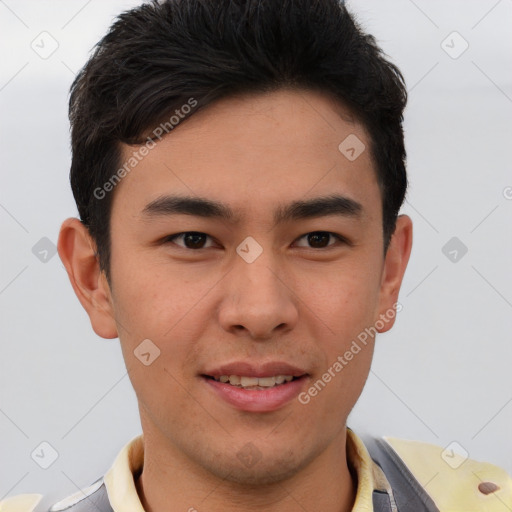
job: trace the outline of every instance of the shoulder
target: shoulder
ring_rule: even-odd
[[[0,501],[0,512],[33,512],[43,497],[43,495],[39,494],[23,494],[7,498]]]
[[[506,512],[512,510],[512,478],[504,469],[492,464],[471,459],[462,446],[455,442],[444,448],[433,444],[390,437],[369,440],[367,444],[371,457],[380,466],[397,495],[397,505],[400,505],[398,496],[416,496],[427,507],[423,510],[458,511],[467,511]]]
[[[41,494],[29,494],[19,495],[0,501],[0,512],[87,512],[93,509],[97,512],[113,512],[109,502],[107,491],[102,477],[89,486],[61,500],[53,505],[49,508],[41,508],[40,503],[43,497]]]

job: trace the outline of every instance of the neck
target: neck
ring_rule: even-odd
[[[144,431],[144,463],[143,470],[136,482],[136,487],[145,512],[199,512],[203,510],[210,512],[233,512],[241,510],[249,512],[294,512],[306,510],[321,510],[325,512],[348,512],[352,509],[355,499],[357,481],[349,469],[346,452],[346,431],[344,427],[329,446],[306,466],[285,480],[263,485],[245,485],[225,479],[221,479],[196,465],[182,454],[167,439],[163,439],[151,429]]]

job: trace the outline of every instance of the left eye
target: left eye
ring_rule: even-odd
[[[334,238],[339,242],[345,242],[345,240],[340,236],[334,233],[325,231],[317,231],[315,232],[308,233],[299,238],[298,240],[306,239],[306,242],[312,246],[309,246],[315,249],[320,248],[324,248],[329,246],[334,245],[335,242],[329,243],[330,238]]]
[[[205,233],[192,231],[180,233],[166,237],[164,241],[175,243],[176,240],[181,240],[183,245],[179,244],[175,244],[183,248],[195,250],[211,247],[213,245],[205,245],[207,239],[211,239],[211,237]],[[336,241],[343,243],[347,243],[344,238],[334,233],[325,231],[316,231],[305,234],[296,240],[305,240],[307,244],[310,244],[308,248],[319,249],[334,245]],[[329,242],[334,239],[335,241]],[[304,246],[305,245],[298,245],[304,247]]]

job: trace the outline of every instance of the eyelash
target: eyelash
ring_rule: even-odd
[[[328,235],[333,237],[340,243],[346,245],[352,245],[347,239],[342,236],[332,232],[326,231],[313,231],[305,234],[297,238],[296,240],[300,240],[310,235],[315,234],[319,234]],[[163,243],[174,243],[175,239],[182,238],[186,235],[192,234],[197,235],[205,235],[211,239],[212,237],[203,232],[191,231],[187,231],[168,236],[163,239]],[[204,249],[208,249],[210,247],[202,247],[194,249],[188,247],[178,246],[182,249],[193,251],[199,251]],[[325,247],[320,248],[306,247],[310,249],[316,251],[329,248],[334,246],[337,244],[329,244]]]

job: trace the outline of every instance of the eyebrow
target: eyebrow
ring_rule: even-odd
[[[207,198],[191,196],[172,196],[162,196],[147,204],[142,211],[142,216],[148,218],[181,214],[209,218],[217,218],[235,223],[241,218],[227,205]],[[363,208],[360,203],[350,198],[339,195],[331,195],[305,200],[298,200],[285,205],[278,206],[274,213],[274,225],[289,221],[334,215],[357,218],[361,216]]]

